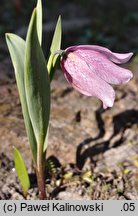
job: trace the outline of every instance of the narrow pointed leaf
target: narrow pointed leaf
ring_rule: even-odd
[[[15,168],[20,181],[21,186],[23,191],[24,196],[26,197],[28,191],[30,187],[30,182],[27,170],[23,159],[20,153],[17,148],[14,147],[14,158]]]
[[[36,161],[36,157],[37,147],[35,137],[30,119],[27,106],[25,91],[24,80],[24,66],[25,48],[25,41],[21,38],[14,34],[6,34],[6,39],[9,50],[14,68],[15,72],[15,75],[19,93],[22,109],[23,115],[24,117],[27,134],[29,138],[29,139],[34,160],[35,161]]]
[[[39,147],[44,145],[44,143],[46,136],[48,126],[50,110],[50,83],[44,56],[38,40],[36,24],[36,10],[34,10],[30,23],[27,35],[26,43],[25,58],[25,87],[27,102],[29,113],[30,118],[32,123],[37,143]]]
[[[50,75],[50,79],[52,79],[56,62],[59,56],[59,54],[54,55],[56,54],[54,52],[58,50],[60,50],[61,46],[61,38],[62,34],[61,23],[61,16],[59,16],[56,26],[55,31],[53,37],[52,43],[50,48],[50,52],[47,66],[49,75]]]
[[[42,41],[42,4],[41,0],[38,0],[37,3],[37,8],[36,6],[37,14],[37,29],[38,37],[40,45],[41,45]]]
[[[43,148],[43,151],[44,155],[47,149],[48,143],[49,131],[49,127],[48,127],[46,136]]]

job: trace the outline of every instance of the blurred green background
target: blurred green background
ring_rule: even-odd
[[[58,15],[61,14],[63,23],[63,35],[62,48],[65,48],[70,45],[77,44],[97,44],[105,46],[112,49],[114,51],[137,51],[138,47],[138,0],[71,0],[70,1],[64,0],[42,0],[43,4],[43,17],[44,29],[43,46],[47,48],[49,47],[50,41]],[[31,13],[36,3],[36,0],[1,0],[0,9],[1,18],[0,19],[0,33],[1,43],[4,42],[4,32],[15,32],[21,36],[25,37],[25,32],[28,25]]]

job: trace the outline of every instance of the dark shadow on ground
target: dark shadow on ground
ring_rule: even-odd
[[[138,110],[132,109],[133,110],[128,110],[119,114],[115,115],[113,118],[113,133],[111,137],[110,137],[108,141],[101,141],[99,144],[98,141],[99,139],[103,138],[105,134],[104,124],[101,114],[105,111],[103,111],[100,109],[99,108],[96,112],[96,117],[97,121],[100,131],[97,137],[96,138],[92,138],[92,137],[86,139],[78,145],[76,153],[76,164],[79,169],[82,169],[87,159],[90,158],[90,159],[94,165],[94,161],[93,158],[94,156],[104,152],[111,148],[115,148],[122,144],[123,140],[123,136],[124,132],[127,128],[131,128],[133,125],[138,123]],[[117,141],[116,140],[112,146],[110,146],[111,140],[118,135],[119,134],[120,134],[119,138]],[[89,147],[92,143],[93,141],[94,143],[93,145]],[[86,148],[83,152],[84,147],[86,147]]]

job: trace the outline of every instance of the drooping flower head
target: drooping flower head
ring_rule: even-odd
[[[127,69],[121,68],[117,64],[127,63],[133,54],[134,53],[129,53],[123,54],[111,52],[109,49],[100,46],[92,45],[81,45],[79,46],[73,46],[66,49],[61,59],[61,67],[68,82],[77,90],[83,94],[89,96],[94,96],[100,99],[103,103],[103,108],[112,107],[115,99],[115,92],[110,84],[117,84],[115,85],[126,83],[130,80],[133,76],[132,72]]]

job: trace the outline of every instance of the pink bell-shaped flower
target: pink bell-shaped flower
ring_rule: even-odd
[[[127,83],[133,76],[132,72],[127,69],[122,68],[115,64],[120,64],[128,62],[131,57],[134,53],[129,53],[123,54],[111,52],[109,49],[100,46],[92,45],[81,45],[79,46],[74,46],[67,48],[61,58],[61,67],[68,82],[77,90],[83,94],[89,96],[94,96],[100,99],[103,103],[103,108],[112,107],[115,99],[115,92],[110,84],[114,84],[119,85],[117,84]]]

